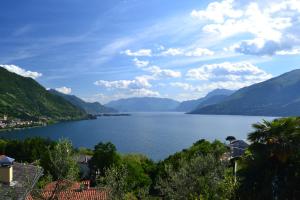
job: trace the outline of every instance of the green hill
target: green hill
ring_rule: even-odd
[[[86,117],[87,114],[82,110],[65,100],[61,97],[50,93],[43,87],[41,85],[31,78],[27,78],[10,72],[3,68],[0,68],[0,116],[5,114],[10,117],[24,119],[31,119],[36,120],[40,118],[47,118],[53,120],[63,120],[80,119]]]
[[[189,112],[195,109],[218,103],[224,100],[227,96],[231,95],[234,91],[233,90],[221,89],[215,89],[207,94],[205,97],[194,100],[190,100],[181,102],[179,106],[176,109],[176,111],[183,112]]]
[[[60,96],[74,105],[84,110],[89,114],[95,115],[103,113],[115,113],[118,111],[114,109],[109,107],[104,106],[97,102],[91,102],[93,103],[83,101],[83,100],[74,95],[69,95],[61,93],[55,90],[52,89],[48,91],[51,93]]]
[[[195,110],[190,113],[195,114],[221,114],[244,115],[251,115],[274,116],[300,116],[300,68],[284,74],[280,76],[270,79],[266,81],[243,88],[237,91],[220,103],[218,104],[208,106]]]

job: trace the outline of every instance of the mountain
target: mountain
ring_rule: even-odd
[[[66,120],[86,118],[87,114],[83,110],[79,109],[61,97],[50,93],[43,87],[41,85],[31,78],[27,78],[10,72],[5,69],[0,67],[0,116],[3,116],[5,114],[9,116],[22,119],[31,119],[35,120],[39,118],[46,118],[54,120]]]
[[[183,112],[189,112],[197,108],[199,108],[210,105],[218,103],[224,100],[227,96],[231,95],[234,91],[233,90],[221,89],[215,89],[207,94],[205,97],[199,99],[193,100],[183,101],[176,109],[176,111]]]
[[[69,95],[61,93],[55,90],[52,89],[48,91],[51,93],[62,97],[66,100],[72,104],[82,109],[89,114],[93,114],[94,115],[104,113],[115,113],[118,111],[114,109],[104,106],[97,102],[89,103],[91,102],[86,102],[74,95]]]
[[[208,106],[196,109],[190,113],[192,114],[220,114],[243,115],[250,115],[273,116],[300,116],[300,69],[297,69],[266,81],[249,86],[241,89],[237,91],[220,103],[213,105]]]
[[[179,105],[179,102],[171,99],[166,98],[146,97],[133,97],[135,98],[122,99],[114,101],[112,101],[107,104],[104,105],[110,107],[111,107],[118,110],[118,111],[127,112],[146,112],[167,111],[174,111],[177,106]]]

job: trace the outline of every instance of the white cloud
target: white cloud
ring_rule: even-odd
[[[224,22],[225,18],[229,17],[232,18],[238,18],[242,16],[243,12],[240,10],[238,10],[234,9],[232,3],[233,5],[234,0],[224,0],[220,2],[213,2],[208,5],[206,9],[207,10],[202,10],[196,11],[198,10],[194,10],[191,12],[191,16],[196,17],[200,19],[206,19],[211,20],[217,23],[221,23]]]
[[[299,11],[300,3],[298,0],[279,0],[265,3],[260,5],[259,2],[251,2],[243,6],[242,7],[240,2],[232,0],[222,0],[224,1],[210,3],[206,9],[191,12],[191,16],[207,22],[202,29],[205,32],[220,38],[225,38],[237,35],[248,34],[253,38],[237,43],[236,46],[235,51],[245,54],[256,55],[272,55],[279,51],[290,50],[296,45],[300,44],[300,39],[299,35],[300,27],[300,9]]]
[[[156,91],[151,90],[143,88],[139,89],[131,89],[130,92],[133,97],[147,97],[145,96],[150,97],[150,96],[152,97],[156,97],[160,96],[160,93]]]
[[[214,55],[214,52],[208,49],[204,48],[197,48],[189,50],[185,50],[180,48],[170,48],[166,50],[161,52],[159,55],[162,56],[191,56],[195,57],[210,56]]]
[[[137,57],[142,56],[146,57],[147,55],[148,57],[152,56],[152,50],[150,49],[141,49],[137,51],[134,52],[129,49],[126,50],[120,53],[125,54],[128,56],[133,56]]]
[[[210,56],[214,55],[214,52],[208,49],[204,48],[196,48],[196,49],[189,51],[184,54],[187,56],[192,56],[197,57],[206,56]]]
[[[287,50],[277,51],[276,54],[279,55],[299,55],[300,53],[300,48],[293,48],[295,49]]]
[[[64,86],[63,87],[57,88],[55,88],[55,90],[64,94],[70,94],[72,91],[72,89]]]
[[[269,74],[256,66],[255,66],[250,63],[246,62],[238,63],[234,63],[224,62],[224,63],[204,65],[198,68],[191,69],[187,72],[186,76],[191,79],[197,80],[208,81],[225,81],[244,82],[250,81],[251,83],[255,83],[263,81],[272,77],[271,74]]]
[[[142,68],[148,66],[149,65],[149,61],[143,61],[136,58],[134,58],[133,61],[135,66],[139,67],[137,68]]]
[[[159,55],[166,56],[172,56],[183,55],[184,53],[182,49],[178,48],[170,48],[166,50],[160,53],[162,54]]]
[[[43,75],[40,73],[31,71],[27,70],[26,70],[15,65],[0,65],[0,67],[7,69],[9,71],[25,77],[29,77],[35,79],[40,77]]]
[[[102,103],[104,104],[114,100],[116,100],[124,98],[139,97],[157,97],[161,96],[159,92],[143,88],[141,89],[132,89],[125,91],[120,92],[109,95],[101,93],[83,99],[89,102],[93,102],[97,101]]]
[[[153,77],[145,75],[146,76],[137,76],[135,79],[131,80],[119,80],[113,81],[99,80],[94,83],[95,85],[103,87],[109,89],[134,89],[149,88],[152,86],[149,82],[149,80],[153,79]]]
[[[177,71],[169,69],[161,69],[160,67],[156,66],[150,66],[152,67],[145,68],[145,70],[152,73],[154,75],[152,76],[159,77],[164,77],[173,78],[177,78],[181,77],[181,72],[179,71]]]

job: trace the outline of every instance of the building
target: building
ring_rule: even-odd
[[[230,149],[230,154],[229,159],[233,164],[233,171],[235,178],[235,182],[236,180],[236,176],[238,164],[237,160],[244,154],[249,145],[248,143],[243,140],[234,140],[229,142],[231,143],[228,145]]]
[[[90,173],[91,173],[89,165],[89,161],[91,160],[92,156],[87,155],[83,154],[80,154],[76,159],[77,162],[79,166],[80,171],[81,179],[86,179],[90,178]]]
[[[73,183],[68,187],[67,188],[69,189],[65,189],[56,193],[56,199],[59,200],[108,200],[108,195],[106,189],[100,188],[91,188],[90,185],[90,181],[83,181],[81,182],[77,182]],[[52,182],[45,187],[43,192],[42,193],[45,199],[46,199],[52,195],[55,188],[59,188],[57,186],[57,182]],[[34,198],[30,195],[28,196],[27,196],[26,200],[34,200]],[[61,182],[60,185],[68,184],[70,183],[65,182]],[[63,186],[58,186],[63,188],[65,187]]]
[[[23,200],[27,197],[31,190],[37,182],[39,178],[43,175],[43,170],[39,167],[33,165],[27,164],[17,163],[14,159],[4,155],[0,155],[0,193],[2,198],[6,200],[15,199],[19,200]]]
[[[248,147],[250,145],[243,140],[233,140],[235,141],[231,141],[229,145],[230,149],[230,159],[238,158],[242,156],[245,152],[245,151]]]

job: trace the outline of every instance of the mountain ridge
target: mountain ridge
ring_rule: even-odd
[[[54,95],[50,93],[42,86],[38,82],[31,78],[21,76],[17,74],[10,72],[4,68],[0,67],[0,115],[7,115],[14,118],[27,119],[37,120],[41,118],[48,118],[52,120],[66,120],[81,119],[86,117],[87,115],[84,111],[78,108],[67,101],[65,101],[62,97]]]
[[[277,116],[300,116],[300,69],[296,69],[265,81],[248,86],[240,89],[231,95],[224,101],[218,104],[208,106],[198,109],[194,110],[189,114],[214,114],[245,115]]]
[[[49,92],[56,95],[60,96],[72,104],[84,110],[86,113],[94,115],[105,113],[114,113],[118,112],[118,111],[114,109],[103,105],[98,102],[87,102],[78,97],[74,95],[64,94],[60,92],[53,89],[50,89]]]
[[[215,104],[222,101],[223,100],[228,96],[234,92],[234,90],[220,89],[215,89],[210,92],[205,96],[201,98],[193,100],[189,100],[181,102],[179,106],[176,109],[176,111],[183,112],[189,112],[197,108],[203,107],[208,105]]]

